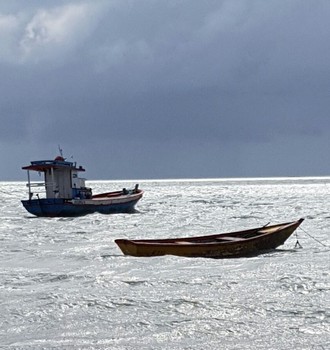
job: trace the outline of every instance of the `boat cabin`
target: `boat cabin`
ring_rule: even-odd
[[[68,199],[87,199],[92,197],[92,189],[85,187],[85,179],[78,177],[78,173],[86,170],[80,166],[78,168],[75,162],[67,162],[62,156],[58,156],[53,160],[32,161],[30,166],[21,167],[23,170],[27,170],[28,178],[29,199],[31,200],[34,194],[33,190],[39,191],[38,188],[43,187],[46,193],[46,198],[51,199],[55,198]],[[44,172],[44,183],[31,183],[30,171],[36,171],[40,173]],[[39,198],[39,192],[35,195]]]

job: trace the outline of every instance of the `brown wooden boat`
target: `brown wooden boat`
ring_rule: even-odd
[[[287,240],[303,221],[305,219],[299,219],[297,221],[268,226],[268,224],[264,226],[256,228],[233,232],[205,236],[181,238],[136,240],[120,239],[114,240],[124,254],[133,256],[144,257],[167,255],[172,255],[189,257],[227,258],[255,256],[283,245],[286,240]]]

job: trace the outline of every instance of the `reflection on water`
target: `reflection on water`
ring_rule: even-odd
[[[1,202],[0,249],[0,278],[1,314],[0,347],[11,349],[212,349],[325,349],[330,347],[329,294],[330,241],[329,236],[330,178],[287,178],[283,179],[226,179],[202,180],[140,181],[140,187],[145,190],[145,196],[137,205],[138,213],[109,215],[93,214],[78,218],[32,218],[19,203],[26,195],[25,183],[0,183]],[[300,229],[280,249],[258,257],[224,260],[182,258],[169,256],[149,258],[124,257],[114,243],[115,238],[158,238],[210,234],[299,219],[306,218]],[[125,182],[97,181],[89,184],[95,193],[131,186]],[[294,249],[298,237],[303,249]]]

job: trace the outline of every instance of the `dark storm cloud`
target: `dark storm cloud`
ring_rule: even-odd
[[[306,146],[303,153],[312,156],[319,147],[320,158],[325,156],[324,147],[329,136],[330,48],[328,44],[330,5],[327,1],[199,1],[136,1],[62,1],[55,4],[51,1],[10,2],[0,6],[0,70],[2,81],[0,89],[1,126],[0,131],[1,157],[5,158],[9,150],[17,154],[17,160],[53,156],[55,146],[59,143],[94,170],[93,177],[108,177],[107,166],[115,161],[116,165],[112,177],[163,177],[287,175],[308,173],[309,167],[295,162],[299,147],[292,147],[292,143]],[[275,169],[271,162],[255,172],[255,157],[267,158],[263,152],[283,159],[282,169]],[[105,165],[100,165],[105,151],[109,155]],[[320,161],[317,172],[325,171],[324,161]],[[134,174],[128,164],[134,165]]]

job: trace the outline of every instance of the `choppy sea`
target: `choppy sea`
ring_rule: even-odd
[[[308,349],[323,350],[330,348],[330,178],[271,178],[265,179],[230,179],[149,181],[139,180],[139,186],[146,191],[143,199],[136,205],[137,213],[107,215],[93,214],[77,218],[36,218],[26,212],[19,201],[28,197],[25,182],[0,182],[0,349],[22,349],[114,349]],[[210,234],[296,220],[302,217],[306,219],[299,229],[277,250],[257,257],[234,259],[220,259],[186,258],[171,256],[144,258],[124,256],[113,241],[118,238],[159,238]],[[94,194],[134,186],[136,181],[89,181]]]

